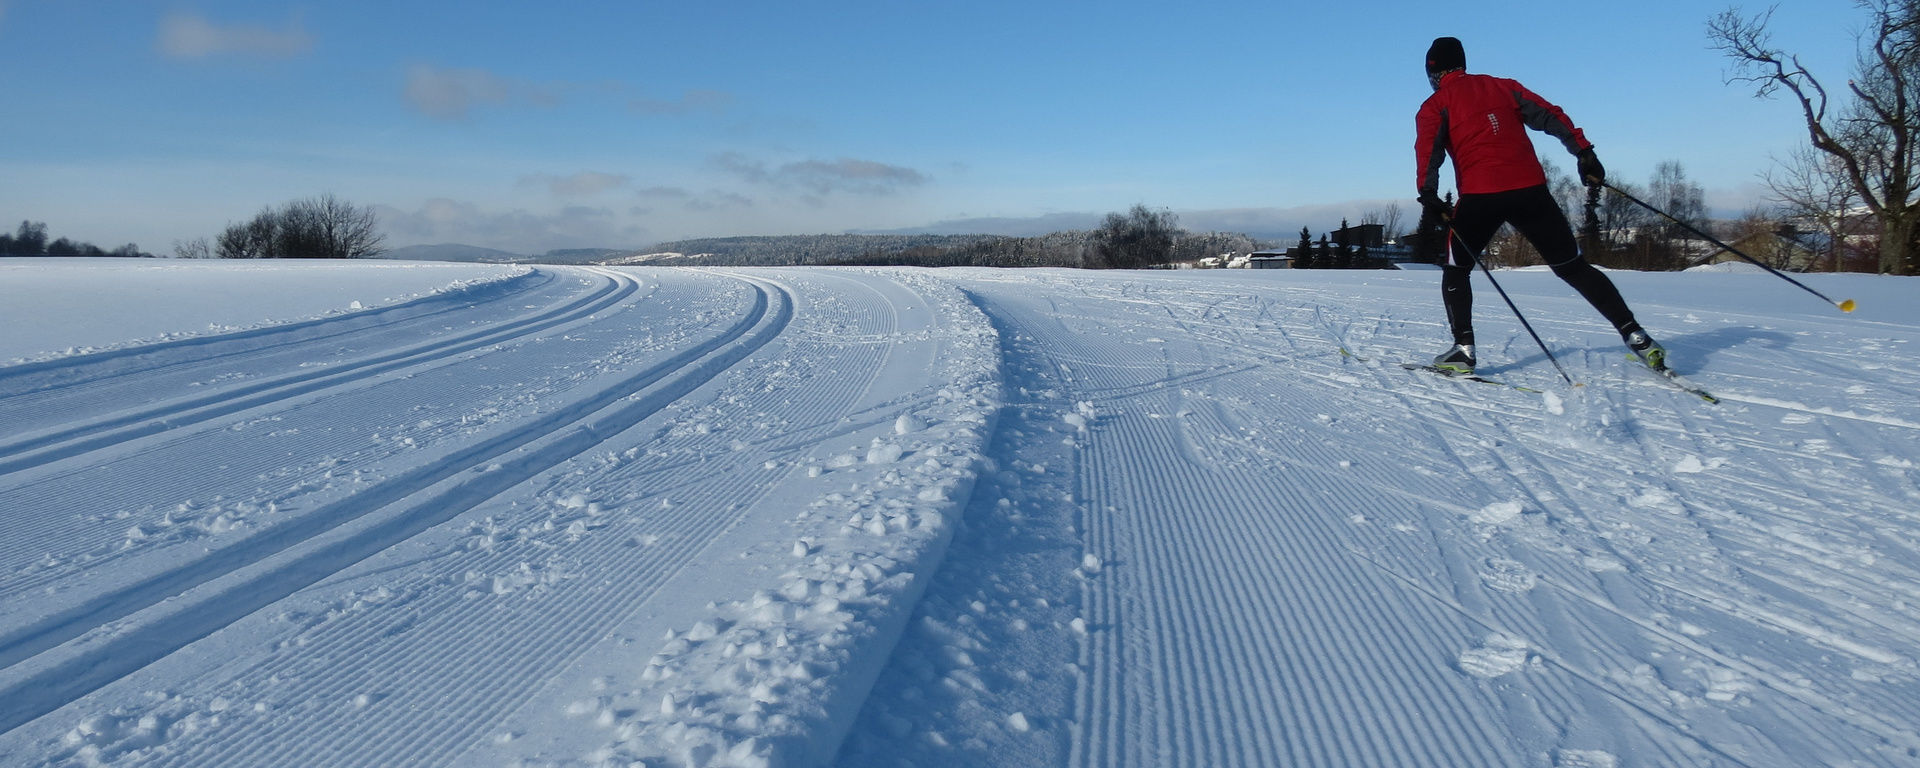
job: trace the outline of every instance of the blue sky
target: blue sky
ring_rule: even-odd
[[[0,222],[45,221],[51,233],[111,248],[131,241],[158,254],[286,201],[327,192],[379,211],[391,246],[454,241],[526,253],[569,247],[636,247],[682,237],[907,229],[983,218],[1010,232],[1144,204],[1177,212],[1188,227],[1318,232],[1395,201],[1413,209],[1412,115],[1428,92],[1420,62],[1432,37],[1462,37],[1471,70],[1514,77],[1561,106],[1585,129],[1614,177],[1643,183],[1660,160],[1680,160],[1716,210],[1739,211],[1763,197],[1757,176],[1806,139],[1794,106],[1724,82],[1728,62],[1706,44],[1705,23],[1726,1],[1254,3],[1042,2],[583,2],[555,3],[332,0],[324,3],[103,0],[0,0],[0,85],[13,109],[0,128]],[[1774,39],[1835,85],[1849,75],[1861,14],[1849,4],[1818,2],[1777,9]]]

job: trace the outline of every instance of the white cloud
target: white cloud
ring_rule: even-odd
[[[661,204],[677,205],[686,210],[702,212],[747,209],[756,206],[753,200],[737,193],[715,190],[700,194],[682,187],[656,186],[638,190],[637,195],[640,199]]]
[[[617,81],[589,83],[557,81],[541,83],[518,78],[479,68],[450,68],[421,64],[408,68],[403,95],[412,107],[432,117],[448,120],[464,120],[477,108],[521,105],[546,107],[560,104],[564,95],[625,99],[627,108],[638,114],[650,116],[676,116],[702,112],[717,114],[723,112],[733,103],[734,97],[726,92],[699,89],[687,90],[677,99],[663,100],[632,97],[633,87]]]
[[[928,176],[911,168],[852,158],[843,158],[833,161],[813,160],[789,163],[777,167],[733,153],[725,153],[712,158],[715,165],[751,183],[799,189],[811,195],[822,197],[838,192],[874,196],[892,195],[908,188],[921,186],[931,180]]]
[[[464,120],[474,108],[518,103],[541,107],[551,107],[561,102],[561,93],[573,87],[563,84],[543,85],[501,75],[479,68],[442,68],[418,64],[408,70],[403,96],[412,107],[432,117],[448,120]]]
[[[224,55],[284,58],[305,54],[313,48],[313,41],[297,21],[290,22],[286,28],[278,30],[255,24],[217,24],[200,16],[183,12],[173,12],[164,18],[160,25],[157,47],[166,56],[183,59],[198,59]]]
[[[432,117],[453,120],[465,118],[472,109],[479,106],[504,104],[511,99],[516,87],[513,82],[487,71],[478,69],[442,69],[422,65],[410,68],[405,85],[405,98],[415,108]]]

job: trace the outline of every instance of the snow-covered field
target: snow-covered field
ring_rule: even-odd
[[[319,264],[0,260],[0,765],[1557,766],[1897,766],[1920,762],[1920,280],[1809,275],[1816,288],[1861,302],[1848,316],[1764,274],[1613,274],[1679,370],[1724,399],[1708,405],[1629,366],[1616,336],[1551,273],[1507,272],[1501,279],[1581,387],[1568,387],[1483,282],[1479,316],[1483,373],[1542,393],[1444,379],[1398,367],[1444,347],[1436,273],[1239,271],[1175,273],[884,269],[695,270],[378,263]]]

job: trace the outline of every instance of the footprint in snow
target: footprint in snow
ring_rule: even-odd
[[[1520,518],[1525,509],[1523,503],[1516,501],[1495,502],[1470,514],[1469,518],[1473,523],[1485,525],[1497,526],[1512,522]]]
[[[1616,768],[1618,761],[1616,756],[1609,752],[1598,750],[1557,750],[1554,756],[1554,768]]]
[[[1488,636],[1478,647],[1462,652],[1458,659],[1458,667],[1468,674],[1485,679],[1490,679],[1521,670],[1532,660],[1531,645],[1523,639],[1501,633],[1495,633]]]
[[[1484,559],[1480,564],[1478,575],[1483,584],[1492,589],[1516,594],[1528,592],[1536,586],[1538,581],[1536,575],[1523,564],[1517,561],[1504,558],[1493,557]]]

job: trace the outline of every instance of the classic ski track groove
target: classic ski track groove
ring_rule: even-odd
[[[755,279],[739,278],[754,290],[754,306],[718,336],[527,423],[270,529],[228,549],[220,558],[195,561],[29,626],[13,628],[0,642],[0,667],[8,667],[166,601],[165,614],[78,649],[29,677],[0,682],[0,732],[10,730],[134,671],[265,606],[440,523],[635,424],[719,374],[779,334],[792,319],[793,300],[783,287]],[[503,465],[464,480],[457,476],[491,463]]]
[[[1471,763],[1477,748],[1454,736],[1481,729],[1468,721],[1435,730],[1430,719],[1399,715],[1362,732],[1346,691],[1322,683],[1323,674],[1386,697],[1385,691],[1434,689],[1407,683],[1406,669],[1343,660],[1345,653],[1329,652],[1327,666],[1272,670],[1236,659],[1249,648],[1273,648],[1263,629],[1237,625],[1230,616],[1295,614],[1294,629],[1316,647],[1350,649],[1372,645],[1347,633],[1369,625],[1352,617],[1376,609],[1377,590],[1259,575],[1271,563],[1306,563],[1306,573],[1348,570],[1324,564],[1331,531],[1308,515],[1276,521],[1259,512],[1144,508],[1130,496],[1152,497],[1144,488],[1171,489],[1166,497],[1198,500],[1241,497],[1234,487],[1250,481],[1229,473],[1193,472],[1196,456],[1177,419],[1153,419],[1137,412],[1174,412],[1179,388],[1167,384],[1184,378],[1169,361],[1112,360],[1103,365],[1070,362],[1074,398],[1092,397],[1103,414],[1116,408],[1120,414],[1104,416],[1077,469],[1087,510],[1089,549],[1119,560],[1112,577],[1146,581],[1123,595],[1162,595],[1137,606],[1107,599],[1097,587],[1088,588],[1089,625],[1106,629],[1089,634],[1094,663],[1080,698],[1082,709],[1100,702],[1117,719],[1091,723],[1071,743],[1075,765],[1155,764],[1174,755],[1197,764],[1252,764],[1283,755],[1297,762],[1390,764],[1400,756],[1444,745]],[[1056,358],[1092,360],[1096,355],[1076,353],[1071,334],[1050,334],[1051,324],[1026,322],[1022,330]],[[1299,732],[1255,730],[1229,742],[1222,731],[1192,727],[1202,722],[1285,723],[1300,722]],[[1127,660],[1129,645],[1112,636],[1119,627],[1147,625],[1154,641],[1140,645],[1152,658]],[[1405,635],[1384,640],[1402,652],[1418,654],[1419,638]],[[1161,382],[1129,383],[1114,377],[1159,369]],[[1212,733],[1199,742],[1183,742],[1176,734]],[[1139,521],[1134,524],[1108,524],[1109,515]],[[1288,704],[1269,700],[1280,690],[1290,693]],[[1438,701],[1413,705],[1441,712]],[[1242,589],[1251,579],[1267,588]],[[1271,489],[1292,496],[1301,489]],[[1481,752],[1482,761],[1501,757]]]
[[[546,330],[568,327],[564,321],[556,325],[547,322],[560,318],[580,319],[583,307],[606,312],[607,297],[618,295],[613,306],[629,306],[648,295],[626,290],[635,286],[632,278],[612,273],[563,268],[567,273],[580,272],[596,276],[602,281],[587,299],[569,294],[556,309],[536,312],[514,321],[491,326],[492,331],[524,338],[527,334],[519,332],[526,326],[547,326]],[[13,566],[11,575],[0,595],[12,595],[62,577],[63,569],[47,568],[35,573],[20,573],[18,564],[36,551],[18,551],[29,542],[0,535],[0,551]],[[63,483],[76,486],[76,492],[89,493],[85,479],[100,470],[88,462],[5,478],[19,489],[42,483]],[[200,427],[171,430],[138,440],[115,461],[150,455],[186,441],[199,439],[218,428],[203,423]],[[59,534],[59,538],[100,539],[117,523],[109,516],[76,516],[56,521],[43,521],[41,531]],[[331,386],[317,385],[301,388],[314,390],[297,396],[284,390],[278,403],[264,402],[276,393],[263,394],[254,409],[287,408],[292,400],[306,401],[364,388],[360,381],[340,381]],[[417,364],[404,370],[408,372],[429,370],[462,359],[458,354],[440,355],[429,353],[418,359]],[[264,476],[281,468],[282,456],[264,454],[246,457],[254,465],[247,468]],[[114,503],[111,496],[91,498],[91,504]],[[207,345],[186,345],[187,350],[205,349]],[[192,419],[183,421],[181,427],[192,426]],[[375,353],[371,357],[392,357]],[[53,501],[42,496],[42,503]]]
[[[424,322],[511,300],[523,300],[540,289],[552,287],[564,272],[545,267],[509,277],[492,286],[477,286],[387,306],[316,319],[238,331],[150,343],[0,368],[0,402],[57,388],[83,387],[120,378],[148,375],[156,371],[185,366],[199,366],[208,361],[253,356],[270,351],[388,329],[398,325]],[[11,383],[17,380],[43,379],[38,383]],[[495,295],[472,296],[477,291]]]
[[[324,367],[313,371],[282,376],[103,417],[0,444],[0,476],[70,458],[135,439],[176,430],[271,403],[335,387],[348,386],[378,374],[452,358],[474,350],[520,338],[589,317],[627,300],[641,289],[638,281],[606,271],[593,270],[604,282],[600,289],[575,301],[536,316],[406,348]]]
[[[1538,639],[1546,630],[1528,612],[1500,611],[1498,602],[1487,603],[1488,615],[1482,615],[1440,594],[1417,579],[1386,566],[1373,556],[1349,546],[1348,551],[1356,557],[1394,577],[1395,581],[1490,630],[1507,634]],[[1471,477],[1487,476],[1506,479],[1526,495],[1533,509],[1547,508],[1541,491],[1533,489],[1527,479],[1535,475],[1554,476],[1537,463],[1538,455],[1529,453],[1521,454],[1533,467],[1515,467],[1505,453],[1486,453],[1489,460],[1504,466],[1504,471],[1487,472],[1468,462],[1451,447],[1454,441],[1447,434],[1434,432],[1436,444],[1444,446],[1462,472]],[[1535,645],[1532,651],[1568,673],[1581,684],[1588,686],[1682,732],[1681,724],[1652,704]],[[1479,414],[1493,414],[1502,418],[1477,420],[1476,429],[1497,429],[1509,441],[1516,440],[1508,421],[1529,416],[1498,408],[1484,408],[1464,405],[1453,397],[1430,401],[1455,415],[1456,420],[1467,421],[1459,415],[1468,408]],[[1605,634],[1588,628],[1584,621],[1577,626],[1587,637],[1585,648],[1604,648],[1612,645]],[[1556,706],[1568,707],[1574,692],[1549,685],[1538,685],[1537,692],[1562,702]],[[1695,744],[1738,765],[1750,765],[1709,744],[1695,740]],[[1504,545],[1500,547],[1469,548],[1480,552],[1506,550],[1503,554],[1529,556],[1527,548],[1514,549]],[[1386,391],[1392,391],[1411,414],[1411,397],[1403,390],[1382,387]],[[1473,551],[1463,551],[1452,556],[1455,562],[1481,557]],[[1471,574],[1455,573],[1450,579],[1457,584],[1472,582]],[[1541,565],[1539,557],[1527,557],[1527,564],[1536,568]],[[1369,368],[1377,377],[1384,376],[1384,368]],[[1668,754],[1667,759],[1673,761],[1685,759],[1683,755]],[[1536,571],[1535,578],[1547,579],[1547,575]],[[1553,497],[1566,498],[1563,493],[1549,492]],[[1451,538],[1456,546],[1465,539]]]
[[[1080,660],[1086,673],[1075,700],[1082,717],[1069,745],[1070,765],[1149,764],[1174,760],[1226,765],[1276,761],[1298,764],[1513,764],[1520,756],[1471,752],[1504,742],[1475,728],[1413,737],[1448,701],[1416,699],[1359,731],[1331,680],[1383,697],[1436,693],[1447,686],[1413,683],[1408,667],[1369,668],[1332,653],[1298,684],[1260,664],[1233,665],[1226,658],[1262,644],[1261,636],[1235,632],[1234,615],[1295,615],[1299,626],[1338,633],[1362,631],[1369,591],[1281,580],[1261,586],[1254,565],[1231,577],[1231,564],[1261,560],[1314,563],[1313,576],[1340,571],[1327,550],[1385,567],[1367,548],[1389,545],[1396,559],[1424,560],[1407,540],[1351,536],[1336,520],[1237,521],[1231,509],[1187,508],[1183,500],[1256,496],[1257,481],[1201,468],[1233,459],[1235,446],[1302,487],[1274,491],[1275,512],[1289,509],[1288,497],[1324,492],[1440,511],[1423,522],[1447,569],[1430,574],[1382,572],[1394,590],[1443,606],[1480,629],[1527,639],[1550,673],[1530,675],[1531,708],[1513,715],[1553,722],[1599,716],[1637,758],[1670,765],[1708,759],[1726,765],[1760,765],[1782,758],[1777,751],[1735,752],[1689,733],[1687,714],[1656,693],[1620,682],[1616,666],[1676,648],[1690,666],[1723,667],[1786,687],[1808,715],[1850,724],[1895,748],[1909,745],[1905,702],[1874,701],[1880,720],[1855,719],[1869,709],[1791,686],[1799,670],[1723,665],[1711,637],[1693,641],[1648,617],[1666,610],[1729,612],[1730,620],[1848,649],[1846,629],[1801,625],[1790,608],[1753,605],[1751,590],[1713,598],[1666,591],[1639,554],[1595,525],[1612,514],[1589,486],[1613,473],[1635,477],[1634,466],[1587,466],[1580,453],[1539,440],[1554,421],[1541,405],[1615,410],[1627,422],[1612,439],[1634,445],[1659,477],[1682,455],[1714,456],[1711,445],[1687,445],[1694,434],[1719,434],[1712,411],[1694,398],[1643,398],[1634,392],[1675,389],[1617,366],[1608,348],[1566,355],[1576,375],[1592,379],[1586,391],[1465,392],[1445,381],[1418,385],[1381,365],[1347,365],[1312,353],[1312,327],[1343,344],[1342,334],[1311,306],[1277,317],[1270,302],[1248,299],[1262,327],[1237,334],[1205,323],[1233,302],[1212,293],[1170,298],[1149,290],[1112,295],[1088,280],[1036,302],[1014,303],[985,290],[1067,383],[1067,401],[1091,401],[1099,415],[1075,472],[1087,549],[1109,563],[1082,591],[1088,628]],[[1422,494],[1406,481],[1360,484],[1351,492],[1322,491],[1359,480],[1291,449],[1273,450],[1208,427],[1215,407],[1234,407],[1238,381],[1265,376],[1268,366],[1300,381],[1304,388],[1247,392],[1246,403],[1313,409],[1321,391],[1349,390],[1334,419],[1403,421],[1427,437],[1429,465],[1479,487]],[[1715,526],[1684,516],[1662,521],[1656,535],[1733,560],[1750,526]],[[1129,331],[1136,336],[1198,339],[1172,358],[1102,337],[1103,299],[1150,318]],[[1524,602],[1480,584],[1475,569],[1495,561],[1523,566],[1540,585]],[[1464,519],[1481,510],[1455,502],[1507,499],[1529,513],[1516,523],[1473,536]],[[1767,488],[1736,478],[1727,487],[1753,493],[1697,512],[1718,515],[1746,505],[1795,525],[1816,522],[1767,502]],[[1296,735],[1246,729],[1232,742],[1201,723],[1290,721]],[[1854,569],[1838,568],[1814,583],[1843,595],[1848,585],[1885,589]],[[1908,622],[1892,616],[1841,612],[1868,627],[1902,633]],[[1458,637],[1416,634],[1414,648],[1464,647]],[[1629,564],[1604,579],[1583,564],[1584,556]],[[1826,565],[1818,561],[1787,575],[1799,591]],[[1186,403],[1186,389],[1206,390],[1220,406]],[[1370,348],[1406,348],[1404,338],[1361,342]],[[1851,648],[1870,662],[1889,658],[1882,649]],[[1802,460],[1806,454],[1771,446],[1760,453]],[[1255,367],[1215,365],[1219,358],[1262,361]],[[1665,485],[1671,498],[1696,498],[1682,486]],[[1763,578],[1779,565],[1768,560],[1747,578]],[[1282,526],[1269,548],[1260,524]],[[1530,362],[1526,349],[1506,348],[1502,356]],[[1864,466],[1872,457],[1837,456],[1831,460]],[[1635,494],[1662,487],[1641,476]],[[1837,418],[1904,427],[1847,413]],[[1417,326],[1380,323],[1375,334]],[[1567,321],[1564,334],[1582,333],[1587,325]],[[1740,576],[1710,571],[1708,584]],[[1579,651],[1571,657],[1554,652],[1563,642]],[[1273,654],[1282,667],[1304,660]],[[1228,423],[1260,423],[1253,414]]]
[[[1919,609],[1902,598],[1920,574],[1916,470],[1900,445],[1911,426],[1912,371],[1867,370],[1856,391],[1809,387],[1808,403],[1703,404],[1620,364],[1618,350],[1562,341],[1607,337],[1569,300],[1540,325],[1584,388],[1565,390],[1524,337],[1483,328],[1496,369],[1549,391],[1534,394],[1439,381],[1384,362],[1442,335],[1427,293],[1402,292],[1356,308],[1353,295],[1249,278],[1226,287],[1197,277],[1064,272],[1043,289],[999,271],[634,269],[656,289],[501,348],[385,372],[380,382],[265,400],[251,410],[6,476],[14,507],[47,510],[19,542],[0,524],[0,610],[49,611],[104,591],[89,607],[0,627],[0,757],[122,766],[583,763],[606,757],[726,766],[741,752],[695,753],[628,739],[672,682],[635,682],[636,662],[710,616],[736,596],[668,588],[742,564],[771,579],[790,565],[791,536],[762,533],[826,487],[862,483],[821,466],[857,464],[869,439],[928,395],[898,375],[942,354],[938,324],[913,328],[901,300],[935,282],[966,295],[998,333],[1005,391],[973,402],[1022,412],[993,421],[980,491],[957,524],[1011,550],[1045,551],[1044,568],[999,573],[975,552],[907,564],[935,583],[911,615],[935,630],[853,653],[854,667],[887,666],[854,724],[809,725],[797,738],[823,756],[853,727],[836,765],[1523,765],[1906,765],[1920,755]],[[282,504],[237,529],[194,538],[120,533],[174,507],[217,508],[222,500]],[[1703,382],[1786,396],[1785,378],[1741,380],[1733,354]],[[682,686],[696,709],[745,703],[743,685]],[[86,462],[158,487],[136,492],[80,476]],[[203,480],[166,484],[201,454],[220,457]],[[836,669],[810,682],[866,690],[858,670]],[[418,345],[396,339],[343,357],[357,362]],[[160,567],[237,553],[238,565]],[[1362,364],[1329,353],[1329,340],[1374,358]],[[932,597],[949,568],[977,573]],[[999,644],[1015,631],[1049,642]]]
[[[302,685],[295,698],[323,697],[338,689],[397,688],[420,700],[459,695],[475,701],[460,713],[427,712],[409,716],[427,735],[416,739],[410,729],[391,729],[391,753],[400,762],[427,761],[458,752],[461,745],[479,744],[502,715],[574,660],[626,615],[643,610],[649,598],[681,568],[708,553],[709,542],[738,523],[734,507],[749,508],[795,467],[752,467],[719,475],[684,474],[684,463],[653,464],[642,458],[643,465],[613,465],[574,477],[556,477],[542,495],[563,495],[589,488],[597,498],[683,499],[650,516],[661,542],[638,549],[642,556],[618,572],[601,576],[606,585],[590,594],[559,593],[517,609],[532,614],[512,625],[553,627],[552,637],[495,638],[487,631],[503,620],[477,617],[458,594],[442,595],[433,601],[447,608],[428,612],[452,634],[468,638],[511,674],[476,673],[457,675],[419,669],[418,654],[432,652],[413,646],[377,649],[350,676],[332,675]],[[882,371],[888,350],[871,340],[893,335],[892,310],[875,303],[864,321],[866,342],[842,344],[831,335],[789,327],[780,342],[823,347],[816,354],[840,367],[868,371],[869,383]],[[782,391],[789,413],[843,413],[872,388],[846,389],[838,378]],[[329,730],[323,724],[298,722],[287,725],[282,736],[301,745],[294,762],[319,763],[358,736]],[[259,744],[237,744],[218,749],[211,746],[182,757],[180,764],[247,764],[285,759]],[[682,450],[714,455],[735,453],[724,436],[687,433],[659,435],[650,445],[677,455]],[[344,642],[381,634],[385,625],[399,619],[370,612],[328,626]],[[830,419],[793,427],[795,431],[771,441],[810,444],[842,428]],[[505,551],[463,566],[488,573],[498,572],[524,556]],[[575,544],[597,552],[634,550],[619,538],[590,536]],[[246,673],[256,680],[299,667],[302,659],[294,656]],[[751,375],[741,385],[752,394]]]

